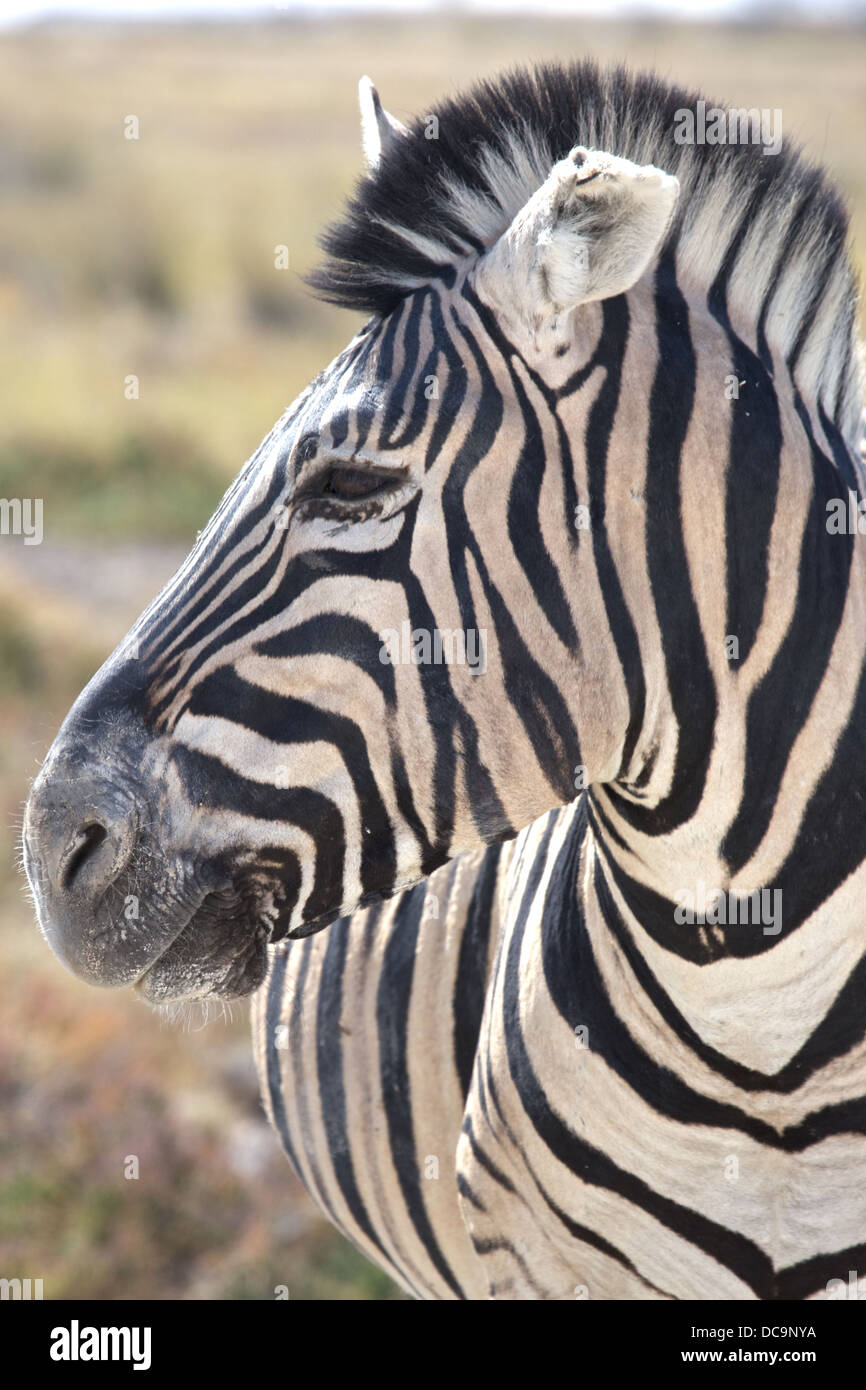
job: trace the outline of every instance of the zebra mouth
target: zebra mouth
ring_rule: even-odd
[[[253,992],[263,981],[267,967],[267,945],[273,933],[272,918],[242,889],[233,886],[208,894],[169,944],[135,982],[134,988],[139,997],[154,1006],[210,997],[226,1000],[239,999]]]

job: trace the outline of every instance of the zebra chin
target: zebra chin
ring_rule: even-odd
[[[208,895],[171,944],[135,982],[135,992],[145,1001],[154,1006],[204,998],[239,999],[254,992],[263,981],[267,972],[267,947],[271,934],[270,923],[264,918],[250,917],[242,895],[230,889]]]

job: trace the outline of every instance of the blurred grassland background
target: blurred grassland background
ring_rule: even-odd
[[[398,1297],[392,1285],[318,1218],[266,1128],[254,1085],[245,1007],[197,1032],[168,1025],[127,995],[97,992],[68,977],[39,939],[14,866],[17,827],[28,784],[72,699],[179,562],[237,470],[296,393],[346,342],[360,320],[312,300],[300,278],[316,262],[315,236],[335,216],[361,168],[355,83],[369,71],[391,111],[406,117],[475,78],[521,61],[588,56],[649,66],[728,105],[782,108],[784,130],[827,166],[850,201],[857,268],[866,258],[866,161],[863,154],[866,30],[625,24],[430,13],[422,17],[157,25],[66,22],[0,34],[0,496],[43,498],[45,538],[40,547],[0,535],[0,792],[6,832],[0,878],[0,1276],[44,1278],[46,1298],[272,1298],[275,1284],[288,1284],[292,1299]],[[140,1156],[141,1179],[123,1180],[128,1154]],[[289,246],[290,270],[275,270],[274,247]],[[129,373],[141,380],[137,402],[123,396]],[[139,140],[123,138],[129,114],[141,124]]]

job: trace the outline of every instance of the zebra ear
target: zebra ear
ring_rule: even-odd
[[[526,203],[496,243],[480,258],[473,277],[482,297],[506,317],[534,334],[545,322],[581,304],[614,296],[630,288],[647,269],[671,221],[679,190],[678,179],[650,165],[640,166],[618,156],[578,147],[554,166],[546,181]]]
[[[359,81],[359,100],[361,116],[362,147],[369,171],[373,172],[378,166],[383,152],[397,140],[409,134],[406,127],[383,108],[377,91],[369,77],[364,75]]]

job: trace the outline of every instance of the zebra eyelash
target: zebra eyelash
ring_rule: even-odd
[[[409,480],[406,468],[393,467],[387,470],[332,462],[323,467],[291,501],[292,512],[303,519],[319,518],[347,520],[369,519],[381,513],[387,501],[404,491]]]

